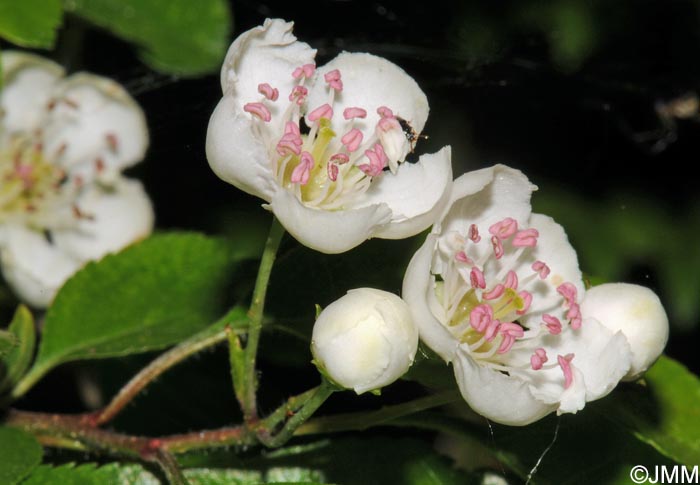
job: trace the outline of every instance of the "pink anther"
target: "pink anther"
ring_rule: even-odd
[[[482,299],[487,300],[493,300],[501,297],[505,291],[505,286],[502,284],[497,284],[493,289],[487,292],[482,293]]]
[[[330,105],[327,103],[310,112],[307,116],[309,120],[313,122],[317,121],[322,118],[331,119],[333,115],[333,110]]]
[[[493,320],[494,315],[492,307],[487,304],[479,304],[471,311],[469,316],[470,324],[473,328],[479,332],[485,332]]]
[[[501,323],[498,332],[502,336],[502,340],[497,352],[500,354],[507,353],[513,346],[517,338],[522,338],[524,334],[523,328],[514,323]]]
[[[355,118],[366,118],[367,114],[367,110],[357,107],[350,107],[345,109],[343,113],[344,119],[349,120]]]
[[[293,154],[298,156],[301,152],[301,147],[303,143],[298,125],[292,121],[288,121],[285,126],[285,133],[279,141],[276,148],[277,151],[280,156],[287,156]]]
[[[486,341],[491,342],[495,338],[498,333],[501,323],[500,321],[494,319],[490,323],[484,333],[484,337]]]
[[[477,243],[481,240],[481,235],[480,237],[478,228],[475,224],[471,224],[469,228],[469,233],[468,237],[472,242]]]
[[[327,167],[328,177],[331,181],[335,182],[337,179],[339,171],[338,164],[328,162]]]
[[[504,254],[504,249],[501,240],[495,236],[491,236],[491,241],[496,259],[500,259]]]
[[[380,106],[377,110],[377,112],[381,118],[394,118],[394,116],[393,111],[389,108],[385,106]]]
[[[346,163],[349,161],[349,157],[347,154],[341,153],[336,153],[330,157],[330,160],[337,163],[337,164],[341,164],[341,165]]]
[[[346,148],[349,152],[353,152],[357,150],[361,144],[363,139],[363,135],[361,131],[357,128],[353,128],[341,138],[341,142]]]
[[[532,265],[532,270],[538,273],[540,278],[545,280],[550,273],[550,269],[547,264],[539,260],[536,260]]]
[[[514,247],[535,247],[539,236],[539,232],[533,228],[522,230],[516,233],[512,243]]]
[[[291,175],[291,183],[298,183],[302,185],[306,185],[309,181],[311,169],[312,169],[315,163],[312,155],[309,152],[305,151],[301,153],[301,155],[299,164],[295,167]]]
[[[396,118],[393,117],[389,118],[381,118],[378,122],[378,127],[381,131],[385,133],[393,130],[396,131],[402,131],[401,125],[399,123]]]
[[[581,327],[582,321],[582,317],[579,304],[575,303],[572,303],[565,317],[570,320],[570,324],[572,329],[577,330]]]
[[[373,148],[365,151],[365,154],[369,160],[368,164],[359,165],[358,168],[366,174],[373,177],[381,174],[387,163],[388,159],[381,144],[376,143]]]
[[[513,289],[517,289],[518,283],[518,279],[517,274],[513,271],[511,270],[507,273],[504,285],[507,288]]]
[[[471,265],[473,264],[473,260],[467,256],[465,252],[463,251],[458,251],[455,255],[455,259],[460,262],[465,263]]]
[[[576,303],[577,297],[577,289],[573,284],[569,282],[565,282],[557,287],[557,292],[561,294],[565,298],[567,307],[572,305],[572,304]]]
[[[296,68],[293,72],[292,75],[294,79],[298,79],[303,76],[309,78],[314,75],[315,69],[315,64],[310,63]]]
[[[296,101],[296,105],[302,105],[306,99],[306,97],[308,94],[308,89],[303,86],[295,86],[289,96],[289,101]]]
[[[535,370],[540,370],[545,362],[549,361],[548,360],[546,352],[543,348],[539,348],[535,350],[535,351],[530,360],[532,369]]]
[[[562,325],[559,319],[553,316],[548,314],[544,314],[542,318],[543,318],[545,325],[551,335],[557,335],[561,333],[562,329]]]
[[[343,85],[341,78],[341,74],[339,70],[335,69],[335,70],[330,71],[324,75],[324,79],[332,89],[334,89],[337,91],[342,91]]]
[[[483,289],[486,287],[485,278],[483,273],[478,267],[472,267],[470,274],[470,283],[473,288],[478,288]]]
[[[518,295],[523,301],[523,307],[515,312],[519,315],[524,315],[529,309],[531,305],[533,297],[531,293],[527,291],[524,290],[518,293]]]
[[[492,235],[501,239],[507,239],[517,232],[518,226],[517,221],[512,218],[508,217],[501,221],[494,224],[489,227],[489,231]]]
[[[279,93],[278,89],[272,87],[267,83],[262,83],[258,85],[258,92],[264,96],[267,99],[271,101],[275,101],[278,99]]]
[[[564,356],[558,355],[557,357],[557,361],[563,372],[565,380],[564,388],[567,389],[570,387],[573,381],[573,374],[571,364],[571,362],[575,355],[573,354],[568,354]]]
[[[269,122],[271,119],[271,114],[268,108],[259,102],[245,104],[243,108],[245,112],[250,113],[265,122]]]

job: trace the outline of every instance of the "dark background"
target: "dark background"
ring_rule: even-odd
[[[700,86],[700,1],[657,1],[614,2],[574,0],[536,1],[448,2],[433,0],[429,2],[278,1],[274,2],[231,1],[235,27],[230,38],[262,23],[267,16],[295,20],[295,35],[319,50],[317,61],[321,65],[343,50],[369,52],[391,59],[413,76],[429,97],[431,112],[418,153],[431,152],[451,143],[455,175],[495,163],[504,163],[523,170],[541,189],[534,199],[536,209],[550,213],[567,228],[575,248],[597,239],[602,249],[581,251],[582,268],[593,277],[644,284],[658,292],[671,314],[672,336],[666,352],[699,373],[700,367],[695,346],[700,335],[698,307],[678,311],[672,303],[675,289],[660,275],[669,254],[680,261],[689,260],[680,287],[695,288],[700,277],[698,177],[693,173],[700,155],[700,125],[696,116],[663,117],[659,109],[682,96],[693,96]],[[157,73],[142,64],[132,46],[68,17],[53,56],[72,70],[84,69],[120,80],[147,112],[152,142],[146,161],[130,173],[142,179],[155,203],[158,229],[193,229],[215,234],[231,234],[244,226],[265,229],[269,217],[257,200],[218,180],[208,167],[203,148],[208,120],[221,95],[218,74],[196,79],[185,79]],[[611,231],[600,221],[609,215],[624,219],[627,210],[642,220],[631,230]],[[597,274],[596,258],[611,255],[623,263],[609,274]],[[186,372],[192,375],[219,364],[225,369],[225,354],[215,354],[211,363],[197,363]],[[289,368],[288,375],[310,380],[307,354],[302,355],[307,369]],[[139,366],[140,359],[125,360],[117,374],[127,376]],[[53,384],[50,379],[28,396],[30,407]],[[324,260],[340,266],[355,257],[351,254]],[[290,292],[273,277],[272,295]],[[387,290],[399,291],[401,280],[397,276]],[[97,372],[111,373],[110,364],[98,364]],[[639,240],[652,241],[645,251],[638,251]],[[370,250],[391,250],[389,245],[377,243]],[[298,250],[292,240],[286,242],[285,251]],[[229,397],[220,407],[235,406]],[[672,241],[681,233],[687,242]],[[565,197],[567,204],[558,204],[557,196]],[[337,286],[337,296],[348,290]],[[58,374],[53,385],[65,376]]]

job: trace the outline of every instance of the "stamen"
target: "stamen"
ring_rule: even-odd
[[[491,306],[487,304],[479,304],[471,311],[469,317],[470,325],[476,330],[483,333],[491,322],[493,321],[493,310]]]
[[[342,165],[343,164],[347,163],[349,161],[349,157],[347,154],[341,153],[336,153],[330,157],[330,160],[337,163]]]
[[[497,237],[492,235],[491,240],[491,241],[496,259],[500,259],[504,254],[504,249],[501,240]]]
[[[394,116],[393,111],[389,108],[385,106],[380,106],[377,110],[377,112],[381,118],[394,118]]]
[[[511,349],[517,338],[522,338],[524,334],[524,330],[518,325],[514,323],[501,323],[498,332],[502,335],[502,339],[501,343],[497,352],[500,354],[507,353]]]
[[[529,309],[531,305],[533,296],[530,292],[524,290],[518,293],[519,297],[522,299],[523,305],[521,309],[516,311],[516,314],[520,315],[524,315]]]
[[[338,165],[334,163],[329,162],[327,165],[328,177],[331,181],[335,182],[337,179],[339,171]]]
[[[314,122],[322,118],[331,119],[333,115],[333,110],[330,105],[326,103],[312,111],[307,116],[310,121]]]
[[[487,300],[493,300],[501,297],[505,291],[505,288],[503,284],[497,284],[493,289],[487,292],[482,292],[482,299]]]
[[[480,242],[481,238],[478,228],[475,224],[471,224],[469,228],[469,238],[472,242],[476,243]]]
[[[473,264],[473,261],[468,257],[464,251],[460,251],[455,254],[455,259],[460,262],[468,264]]]
[[[517,232],[512,242],[514,247],[535,247],[537,243],[537,238],[539,237],[539,233],[535,228],[531,228]]]
[[[562,325],[559,319],[553,316],[548,314],[544,314],[542,318],[543,318],[545,324],[550,334],[557,335],[561,333],[562,329]]]
[[[311,169],[314,167],[315,162],[312,156],[309,152],[305,151],[301,153],[300,162],[294,169],[291,175],[291,183],[298,183],[301,185],[306,185],[309,181]]]
[[[298,79],[302,77],[309,78],[314,75],[315,69],[315,64],[310,63],[296,68],[293,72],[292,75],[294,79]]]
[[[565,381],[564,388],[567,389],[570,387],[573,381],[573,375],[571,367],[571,362],[575,355],[573,354],[568,354],[564,356],[558,355],[557,358],[558,363],[562,370],[564,375]]]
[[[365,154],[369,160],[369,164],[363,164],[358,166],[359,169],[369,176],[374,177],[381,174],[388,160],[381,144],[378,143],[374,145],[373,149],[369,149],[365,151]]]
[[[514,271],[510,270],[507,274],[504,285],[507,288],[513,289],[517,289],[518,285],[518,279],[517,275]]]
[[[496,237],[500,239],[507,239],[514,234],[515,234],[518,228],[518,222],[512,218],[508,217],[501,221],[496,223],[489,227],[489,233]]]
[[[341,138],[341,142],[346,148],[349,152],[353,152],[357,150],[361,144],[363,139],[363,135],[361,131],[357,128],[353,128]]]
[[[546,363],[548,360],[546,352],[543,348],[537,348],[530,359],[532,369],[537,371],[541,369],[544,363]]]
[[[118,138],[116,134],[112,133],[107,133],[105,136],[108,147],[111,152],[116,153],[118,152],[119,143],[118,142]],[[65,143],[60,146],[64,146],[63,150],[65,150]]]
[[[285,133],[279,141],[276,148],[278,154],[284,157],[292,154],[296,155],[300,155],[303,142],[298,125],[292,121],[288,121],[285,126]]]
[[[577,295],[577,288],[571,283],[567,282],[562,284],[557,287],[557,292],[561,294],[565,299],[568,306],[576,303]]]
[[[345,109],[343,113],[344,119],[349,120],[355,118],[366,118],[367,114],[367,110],[357,107],[350,107]]]
[[[263,95],[267,99],[274,102],[278,99],[279,93],[278,89],[272,87],[267,83],[262,83],[258,85],[258,92]]]
[[[342,91],[343,87],[343,84],[341,79],[341,75],[339,70],[335,69],[335,70],[330,71],[324,75],[324,80],[328,83],[329,87],[333,89],[338,92]]]
[[[539,260],[536,260],[532,265],[532,270],[539,274],[539,277],[544,280],[550,273],[550,269],[547,264]]]
[[[472,267],[470,275],[470,283],[473,288],[478,288],[483,289],[486,287],[485,278],[483,273],[478,267]]]
[[[296,104],[300,106],[304,103],[308,94],[308,89],[303,86],[297,85],[292,90],[289,96],[289,101],[295,101],[296,99]]]
[[[244,111],[250,113],[265,122],[269,122],[271,119],[271,114],[268,108],[258,101],[254,103],[248,103],[244,105]]]
[[[577,330],[581,327],[582,321],[582,316],[580,310],[580,306],[576,303],[572,303],[571,306],[566,315],[566,318],[570,320],[570,324],[572,329]]]

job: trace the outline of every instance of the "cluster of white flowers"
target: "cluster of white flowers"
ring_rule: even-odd
[[[356,289],[327,307],[317,318],[311,345],[317,367],[335,383],[360,393],[378,389],[398,379],[411,366],[419,338],[452,366],[463,397],[472,408],[493,421],[523,426],[552,412],[573,414],[590,401],[607,395],[621,379],[638,378],[664,350],[669,324],[662,306],[652,291],[633,285],[604,285],[586,290],[575,253],[562,228],[549,217],[531,212],[530,195],[535,188],[520,171],[501,165],[464,174],[452,182],[449,146],[412,164],[405,162],[427,120],[427,97],[405,72],[385,59],[362,53],[342,53],[323,67],[315,67],[315,50],[293,37],[292,23],[269,19],[263,25],[242,34],[232,43],[221,70],[222,98],[212,116],[207,134],[207,156],[212,169],[224,180],[262,199],[282,224],[302,244],[326,253],[345,252],[371,237],[394,238],[410,237],[431,226],[432,230],[406,270],[402,298],[379,290]]]
[[[115,251],[151,233],[154,217],[150,201],[139,182],[122,176],[121,171],[141,160],[148,144],[148,134],[144,116],[140,108],[121,86],[108,79],[81,72],[65,78],[63,69],[55,63],[31,54],[6,51],[2,53],[3,87],[0,93],[0,258],[3,276],[21,299],[36,307],[46,307],[66,280],[88,261],[100,258],[107,253]]]

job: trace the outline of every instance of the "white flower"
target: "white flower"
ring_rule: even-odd
[[[418,343],[418,332],[406,303],[399,297],[389,292],[368,288],[349,290],[346,295],[332,303],[322,311],[314,325],[311,347],[316,364],[329,378],[342,387],[354,389],[357,394],[379,389],[393,382],[404,374],[413,362]]]
[[[613,332],[620,331],[624,334],[630,345],[632,353],[632,362],[629,371],[623,380],[634,380],[641,376],[660,356],[667,342],[669,333],[669,324],[667,315],[657,295],[649,289],[641,286],[624,283],[607,283],[592,288],[587,291],[581,305],[581,312],[585,315],[596,319]]]
[[[547,216],[531,213],[530,194],[535,189],[521,172],[504,166],[497,166],[465,174],[455,180],[448,208],[409,265],[404,279],[403,296],[410,306],[422,340],[446,361],[452,363],[458,384],[464,398],[475,411],[496,422],[513,425],[528,424],[555,410],[559,413],[574,413],[584,407],[586,401],[597,399],[609,393],[629,369],[631,358],[629,344],[621,332],[614,333],[581,310],[584,289],[576,255],[562,228]]]
[[[411,152],[428,116],[427,99],[414,80],[401,69],[385,59],[364,53],[342,53],[323,67],[316,68],[314,62],[316,51],[294,37],[291,23],[267,19],[263,25],[243,33],[231,45],[220,72],[223,96],[210,120],[206,146],[209,163],[218,177],[253,195],[262,198],[287,230],[303,244],[325,253],[338,253],[351,249],[370,237],[397,239],[413,235],[430,226],[446,201],[452,177],[449,146],[434,154],[421,156],[416,164],[402,163],[406,155]]]
[[[122,87],[108,79],[84,73],[65,77],[62,68],[51,61],[26,53],[7,51],[2,53],[3,87],[0,98],[0,261],[5,278],[22,300],[37,307],[47,307],[62,284],[87,261],[99,258],[149,234],[154,223],[151,204],[140,183],[123,177],[119,172],[141,160],[148,144],[147,128],[142,111]]]

